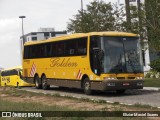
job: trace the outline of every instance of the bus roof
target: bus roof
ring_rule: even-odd
[[[125,32],[110,31],[106,31],[104,32],[97,32],[83,33],[76,33],[62,36],[54,37],[50,38],[46,40],[35,41],[33,42],[34,41],[30,42],[26,42],[25,45],[30,45],[34,44],[45,43],[55,41],[68,40],[66,39],[80,38],[84,37],[97,35],[98,36],[126,36],[130,37],[128,36],[133,37],[138,37],[138,34],[129,33]]]

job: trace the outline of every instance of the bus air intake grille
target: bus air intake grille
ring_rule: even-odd
[[[117,77],[117,79],[125,79],[125,77]]]
[[[128,79],[135,79],[135,77],[128,77]]]

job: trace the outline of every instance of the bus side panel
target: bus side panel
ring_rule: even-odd
[[[74,83],[73,84],[79,87],[80,86],[80,82],[78,83],[82,78],[84,74],[88,74],[90,70],[88,57],[86,56],[75,56],[73,57],[59,57],[51,58],[37,59],[33,59],[27,60],[27,62],[26,63],[24,59],[23,67],[24,65],[24,77],[28,79],[28,78],[32,78],[27,82],[33,83],[33,79],[35,74],[39,74],[38,75],[40,79],[42,75],[45,74],[46,76],[50,81],[49,83],[52,83],[53,80],[62,81],[60,80],[65,80],[72,81],[66,84],[71,84],[73,80],[74,81],[78,81]],[[65,85],[61,82],[58,82],[54,81],[53,84],[60,85]]]

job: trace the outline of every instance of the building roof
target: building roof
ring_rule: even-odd
[[[41,33],[47,33],[60,34],[66,34],[68,32],[66,31],[52,31],[48,32],[31,32],[27,34],[25,34],[24,37],[34,34]],[[23,36],[20,36],[20,40],[21,39]]]

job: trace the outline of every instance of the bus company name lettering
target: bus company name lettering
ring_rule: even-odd
[[[10,78],[8,77],[4,77],[3,76],[2,81],[6,81],[8,84],[10,82]]]
[[[76,67],[79,65],[75,62],[71,62],[70,59],[71,58],[66,58],[68,59],[64,58],[63,59],[57,58],[51,58],[50,62],[51,61],[50,67]]]

